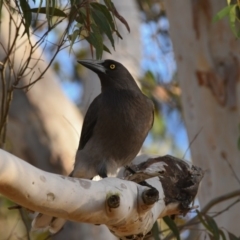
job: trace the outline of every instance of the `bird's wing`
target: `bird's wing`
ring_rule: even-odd
[[[82,130],[79,145],[78,150],[80,150],[84,148],[84,147],[91,137],[93,133],[93,130],[97,122],[98,116],[99,107],[99,103],[101,99],[101,94],[97,96],[90,105],[85,116],[82,128]]]

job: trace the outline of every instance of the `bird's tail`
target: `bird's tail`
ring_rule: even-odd
[[[56,233],[62,229],[64,224],[65,224],[66,220],[61,218],[58,218],[42,214],[43,213],[38,213],[36,217],[33,219],[32,224],[32,230],[43,230],[41,231],[49,230],[49,232],[54,233],[52,234]]]

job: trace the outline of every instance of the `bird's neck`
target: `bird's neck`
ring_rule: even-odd
[[[102,83],[101,81],[101,88],[102,92],[111,91],[117,91],[115,92],[124,91],[129,91],[127,90],[132,91],[141,92],[140,88],[139,88],[135,82],[125,83],[127,82],[121,83],[118,84],[117,82],[113,84],[106,83]]]

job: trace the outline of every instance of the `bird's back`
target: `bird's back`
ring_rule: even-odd
[[[81,165],[77,168],[86,169],[95,169],[95,175],[99,174],[103,175],[110,172],[115,172],[118,167],[128,164],[138,153],[148,132],[152,125],[153,119],[153,104],[148,98],[139,91],[125,90],[113,90],[109,91],[106,91],[98,96],[98,101],[92,104],[97,104],[102,107],[96,112],[97,116],[96,124],[92,130],[92,135],[82,150],[77,153],[76,163]]]

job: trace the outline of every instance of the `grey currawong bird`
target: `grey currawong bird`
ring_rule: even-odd
[[[129,164],[135,157],[139,151],[153,123],[153,102],[145,96],[141,91],[133,78],[127,69],[120,63],[113,60],[95,60],[80,60],[79,63],[93,71],[97,74],[101,82],[101,93],[93,100],[88,109],[83,124],[80,141],[75,160],[74,169],[70,175],[72,177],[92,179],[97,174],[103,178],[109,173],[114,173],[120,167]],[[65,221],[64,219],[54,218],[39,213],[32,223],[34,229],[43,228],[48,228],[50,232],[58,232],[62,227]]]

